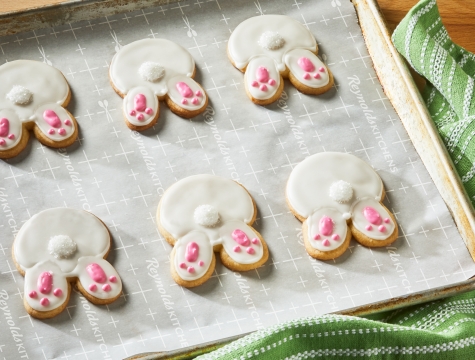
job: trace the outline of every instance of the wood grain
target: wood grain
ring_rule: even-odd
[[[475,52],[475,0],[439,0],[437,1],[443,22],[447,28],[449,34],[453,41],[472,52]],[[417,3],[417,0],[377,0],[380,6],[390,29],[393,30],[408,11],[413,6]],[[23,11],[27,9],[43,7],[49,5],[69,2],[64,0],[0,0],[0,13],[16,11]]]

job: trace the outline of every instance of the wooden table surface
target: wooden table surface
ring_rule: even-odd
[[[470,51],[475,53],[475,0],[439,0],[437,1],[443,22],[447,28],[450,37],[458,44],[464,47]],[[417,0],[378,0],[380,6],[391,30],[394,28],[412,6],[417,3]],[[0,0],[0,12],[21,11],[33,7],[39,7],[50,4],[58,4],[66,0]]]

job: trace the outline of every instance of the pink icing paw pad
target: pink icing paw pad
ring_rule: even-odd
[[[61,121],[55,111],[48,109],[43,112],[43,119],[51,126],[55,128],[59,128],[61,125]]]
[[[302,57],[298,59],[298,65],[299,65],[301,69],[308,73],[308,72],[312,72],[315,71],[315,67],[311,60],[306,57]]]
[[[0,85],[2,89],[0,116],[0,157],[8,158],[21,152],[26,146],[28,135],[23,132],[31,132],[42,144],[53,148],[70,146],[76,138],[78,133],[74,130],[75,118],[64,109],[61,104],[67,104],[71,96],[69,85],[64,75],[53,66],[44,62],[29,60],[13,60],[0,66]],[[67,118],[71,119],[71,130],[63,133],[56,131],[64,125],[63,121]],[[14,149],[10,154],[5,152]],[[55,302],[50,299],[51,304]]]
[[[193,96],[193,92],[189,86],[184,82],[178,82],[176,85],[176,87],[178,91],[183,97],[188,98],[192,97]]]
[[[146,108],[146,98],[144,94],[137,94],[134,99],[134,104],[135,110],[140,112],[144,112]]]
[[[24,295],[25,308],[31,316],[45,318],[53,317],[64,309],[70,297],[72,288],[69,282],[73,281],[79,291],[94,303],[108,304],[117,299],[122,291],[122,283],[120,277],[110,263],[103,258],[110,250],[111,239],[108,229],[100,219],[86,211],[62,207],[44,210],[29,219],[18,233],[13,246],[13,253],[18,264],[24,271]]]
[[[163,227],[159,229],[162,233],[177,234],[174,242],[171,261],[171,270],[174,280],[180,285],[186,287],[192,287],[200,285],[210,278],[215,266],[217,253],[225,266],[234,271],[242,271],[255,269],[262,265],[268,259],[267,245],[258,232],[249,225],[256,216],[252,198],[243,186],[230,179],[212,175],[203,174],[191,176],[176,182],[166,191],[159,204],[159,211],[160,222]],[[194,269],[193,273],[188,272],[190,268]]]
[[[0,137],[7,137],[9,133],[10,124],[9,120],[5,118],[1,118],[0,121]]]
[[[207,270],[211,264],[212,260],[212,255],[213,249],[204,233],[192,232],[186,235],[175,244],[176,250],[174,259],[173,259],[175,270],[181,278],[188,278],[193,279],[196,277],[202,276]]]

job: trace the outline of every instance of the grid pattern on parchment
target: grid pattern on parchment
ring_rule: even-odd
[[[0,62],[22,58],[43,61],[63,71],[72,89],[72,101],[68,108],[76,117],[81,127],[78,142],[66,150],[47,149],[33,139],[20,157],[0,163],[0,295],[5,302],[0,318],[0,358],[59,358],[72,359],[119,358],[141,352],[168,350],[250,331],[296,317],[340,310],[465,280],[475,273],[475,267],[443,202],[377,80],[350,2],[329,1],[190,1],[0,38]],[[178,287],[170,277],[168,258],[171,248],[158,233],[155,222],[156,207],[163,191],[177,180],[196,173],[210,173],[240,180],[252,194],[258,206],[257,227],[269,244],[271,255],[267,265],[246,274],[234,273],[218,263],[213,277],[204,286],[189,290]],[[66,312],[49,321],[39,321],[27,316],[21,302],[23,281],[11,261],[11,244],[17,230],[32,215],[46,208],[64,206],[88,209],[105,221],[114,236],[109,259],[123,277],[124,295],[112,305],[99,307],[90,304],[78,293],[73,293]],[[285,206],[284,191],[286,180],[293,167],[308,155],[323,151],[350,152],[371,164],[383,178],[387,194],[386,205],[398,218],[401,237],[389,249],[365,249],[353,241],[345,254],[335,261],[321,262],[309,258],[302,245],[300,225]],[[287,14],[302,22],[317,37],[321,56],[335,74],[335,87],[319,97],[302,95],[286,81],[281,103],[263,107],[253,105],[245,94],[242,74],[231,66],[226,55],[226,42],[232,30],[247,17],[275,13]],[[122,99],[112,91],[108,78],[108,65],[118,48],[138,39],[160,37],[176,41],[189,50],[197,64],[197,81],[202,84],[210,96],[210,107],[205,115],[189,121],[178,118],[162,104],[159,124],[141,135],[127,130],[121,114]]]

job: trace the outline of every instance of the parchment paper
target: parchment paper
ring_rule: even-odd
[[[475,267],[447,209],[413,147],[408,136],[376,78],[350,1],[205,1],[195,0],[0,38],[0,62],[23,59],[45,61],[63,71],[72,89],[72,101],[68,108],[80,123],[80,139],[72,147],[58,151],[43,147],[34,138],[18,158],[0,162],[0,298],[5,301],[0,316],[0,358],[63,359],[123,358],[140,352],[169,350],[247,332],[293,318],[337,311],[462,281],[475,274]],[[270,260],[259,270],[235,274],[218,263],[213,277],[204,285],[190,290],[178,287],[170,277],[168,256],[172,250],[156,230],[155,209],[165,189],[182,177],[206,172],[238,180],[250,191],[258,206],[257,228],[270,245]],[[11,248],[15,233],[30,216],[44,209],[61,206],[75,207],[91,211],[107,224],[114,238],[109,259],[123,277],[124,296],[110,306],[94,306],[74,291],[66,311],[52,320],[40,321],[28,316],[22,304],[23,279],[12,263]],[[384,180],[387,196],[385,204],[398,218],[401,236],[391,247],[371,250],[358,245],[353,239],[349,250],[336,261],[321,262],[308,257],[301,240],[301,223],[288,211],[284,196],[285,183],[293,167],[308,155],[324,151],[350,152],[371,164]],[[318,39],[320,55],[334,73],[336,86],[319,97],[302,95],[286,81],[281,103],[263,107],[253,105],[245,94],[242,74],[231,65],[226,56],[226,43],[231,32],[242,20],[261,14],[286,14],[304,23]],[[127,129],[121,113],[122,99],[112,90],[108,78],[108,66],[115,52],[122,46],[141,38],[161,37],[176,41],[188,49],[197,62],[197,79],[209,93],[210,106],[206,113],[189,121],[175,116],[161,103],[160,123],[141,135]]]

